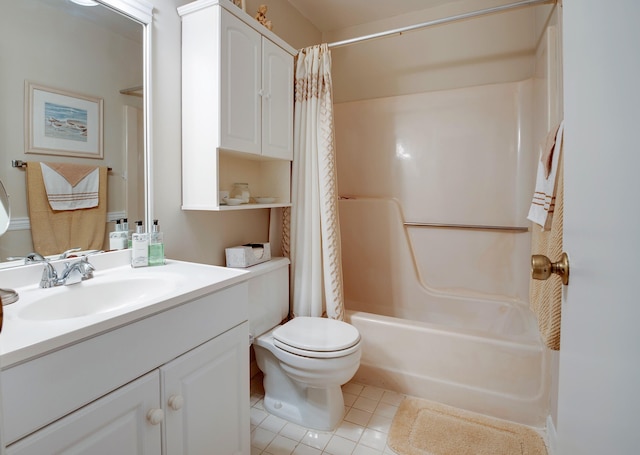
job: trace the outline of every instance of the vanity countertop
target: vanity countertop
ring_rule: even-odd
[[[5,369],[47,353],[167,310],[200,297],[247,280],[250,274],[245,270],[171,260],[163,266],[133,268],[129,265],[130,250],[121,251],[90,256],[89,260],[95,267],[94,278],[77,284],[44,289],[38,287],[44,265],[37,264],[11,269],[0,270],[0,286],[14,288],[20,295],[20,300],[4,307],[4,324],[0,338],[0,366]],[[70,311],[68,302],[81,303],[93,309],[87,314],[78,313],[77,305]],[[122,301],[122,305],[114,305],[113,301]],[[101,302],[105,302],[106,308],[101,308]],[[55,313],[60,307],[60,314]]]

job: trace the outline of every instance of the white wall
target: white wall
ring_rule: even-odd
[[[526,8],[434,27],[397,36],[334,49],[332,53],[335,101],[340,102],[488,84],[517,81],[529,78],[533,72],[533,58],[535,50],[534,8]],[[331,42],[388,30],[511,2],[502,0],[461,0],[425,10],[386,19],[324,34],[323,41]]]

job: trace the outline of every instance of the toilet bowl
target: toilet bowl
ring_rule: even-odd
[[[359,332],[355,327],[344,322],[325,318],[297,317],[283,324],[289,313],[289,260],[285,258],[272,258],[271,260],[251,267],[247,270],[251,275],[248,280],[249,314],[249,325],[258,368],[263,372],[264,408],[272,414],[305,427],[321,430],[333,430],[340,421],[344,412],[344,402],[341,387],[353,377],[358,369],[361,355],[361,344]]]
[[[360,336],[356,328],[344,322],[324,318],[298,317],[265,333],[255,339],[254,344],[257,364],[264,375],[263,383],[265,391],[264,402],[265,409],[272,414],[305,427],[321,430],[333,430],[343,417],[344,403],[341,386],[350,380],[358,370],[361,354],[361,345]]]

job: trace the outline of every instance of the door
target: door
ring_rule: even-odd
[[[635,0],[563,0],[564,103],[565,113],[565,186],[564,247],[570,256],[571,274],[563,304],[559,378],[557,437],[559,455],[638,454],[640,445],[638,414],[640,407],[640,300],[638,284],[640,277],[640,141],[640,91],[638,75],[640,71],[640,28],[637,21],[640,16],[640,3]]]
[[[233,455],[250,455],[249,394],[249,342],[248,322],[246,322],[185,354],[161,368],[161,374],[163,385],[163,401],[166,411],[165,429],[166,435],[166,455],[209,455],[213,453]]]
[[[262,127],[262,155],[270,157],[289,160],[293,160],[293,110],[294,104],[293,95],[294,91],[293,84],[293,57],[287,52],[267,39],[263,37],[262,57],[263,71],[262,86],[263,90],[262,111],[263,122]]]
[[[159,411],[160,383],[158,370],[156,370],[121,388],[8,447],[7,455],[71,454],[78,455],[157,455],[161,453],[161,422],[150,423],[147,417],[150,410]]]
[[[221,147],[249,153],[261,154],[261,35],[233,15],[220,8],[221,20],[220,37],[221,41],[220,70],[220,117]],[[209,108],[215,109],[216,105]]]

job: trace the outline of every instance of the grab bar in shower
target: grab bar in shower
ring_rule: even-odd
[[[465,229],[470,230],[480,230],[503,231],[517,233],[529,232],[529,228],[520,226],[503,226],[481,225],[454,224],[436,223],[409,222],[403,222],[404,226],[416,227],[435,228]]]

